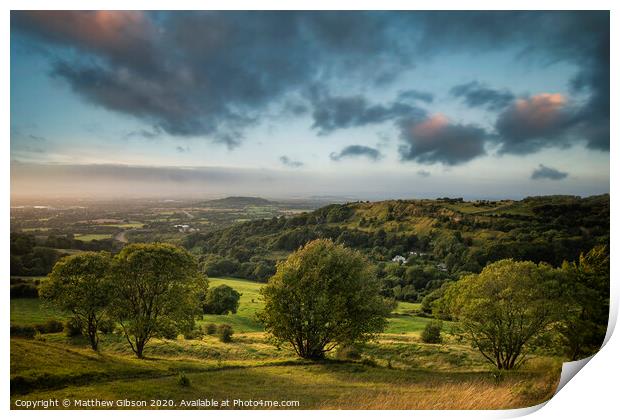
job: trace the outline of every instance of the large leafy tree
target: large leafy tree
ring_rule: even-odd
[[[569,310],[566,317],[560,325],[560,331],[563,337],[567,356],[572,360],[588,357],[598,351],[603,342],[607,329],[609,310],[610,282],[610,272],[609,255],[605,246],[597,246],[586,254],[581,254],[577,262],[563,264],[562,268],[566,273],[565,291]]]
[[[108,273],[111,265],[111,255],[106,252],[88,252],[65,257],[56,263],[52,271],[49,275],[49,280],[43,284],[40,290],[40,295],[61,309],[72,313],[73,317],[78,321],[84,335],[89,338],[92,349],[97,350],[99,341],[98,332],[99,323],[107,316],[109,311],[112,287],[108,277]]]
[[[113,303],[114,314],[119,323],[130,346],[138,358],[143,358],[144,347],[153,337],[173,333],[186,333],[194,327],[194,319],[200,312],[200,296],[207,286],[205,278],[200,274],[196,260],[184,249],[168,244],[157,243],[153,244],[130,244],[114,257],[112,272],[115,289],[115,295]]]
[[[276,273],[261,290],[265,306],[259,317],[266,329],[278,340],[290,343],[301,358],[320,359],[338,344],[367,340],[374,334],[383,330],[387,323],[386,318],[393,307],[393,302],[385,299],[380,295],[380,284],[376,277],[374,267],[359,253],[325,239],[321,239],[310,242],[289,256],[287,260],[278,264]]]
[[[473,345],[487,360],[499,369],[513,369],[519,367],[540,338],[550,331],[551,326],[565,315],[565,307],[561,295],[562,271],[545,264],[536,264],[532,262],[519,262],[508,259],[498,261],[485,267],[480,274],[466,276],[456,282],[449,285],[442,298],[443,302],[434,306],[448,309],[453,318],[459,321],[460,326]]]

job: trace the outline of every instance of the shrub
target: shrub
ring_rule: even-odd
[[[366,366],[375,367],[377,367],[377,363],[373,358],[365,357],[361,360],[361,363]]]
[[[10,285],[10,299],[19,298],[38,298],[38,290],[36,286],[32,284],[24,283],[18,283],[20,284]]]
[[[221,342],[227,343],[232,341],[233,329],[229,324],[221,324],[218,328],[218,336]]]
[[[441,340],[442,321],[438,320],[433,320],[428,322],[425,327],[421,334],[421,338],[424,343],[430,343],[434,344],[441,343],[442,339]]]
[[[217,314],[224,315],[229,313],[236,313],[239,306],[239,302],[241,294],[229,286],[227,285],[220,285],[207,291],[206,295],[202,304],[204,314]]]
[[[202,330],[198,329],[192,329],[191,331],[184,333],[184,338],[187,340],[203,339],[203,334]]]
[[[158,337],[170,340],[175,340],[178,338],[179,332],[177,328],[176,329],[174,325],[164,324],[162,325],[161,325],[157,333]]]
[[[48,333],[58,333],[63,331],[64,330],[64,326],[62,322],[62,321],[55,319],[51,319],[46,322],[46,328]]]
[[[65,323],[64,328],[65,334],[66,332],[67,337],[77,337],[82,335],[82,327],[80,321],[75,318],[69,318]]]
[[[46,322],[42,324],[37,324],[34,326],[35,330],[42,334],[51,333],[55,333],[62,332],[64,328],[62,321],[51,319]]]
[[[213,323],[210,323],[203,326],[204,332],[209,335],[215,335],[217,332],[217,325]]]
[[[35,328],[31,326],[15,325],[11,325],[10,328],[10,335],[13,336],[27,338],[32,338],[34,337],[36,332]]]
[[[181,372],[180,372],[177,380],[178,384],[183,387],[189,387],[191,384],[190,380],[186,375],[185,373]]]

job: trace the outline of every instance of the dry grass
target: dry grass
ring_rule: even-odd
[[[434,382],[426,382],[420,386],[404,387],[392,387],[386,391],[369,389],[344,396],[337,400],[333,400],[319,407],[325,409],[403,410],[480,410],[522,408],[539,404],[551,398],[557,386],[557,380],[547,376],[533,380],[518,381],[514,380],[506,380],[499,383],[483,380],[478,380],[456,383]]]

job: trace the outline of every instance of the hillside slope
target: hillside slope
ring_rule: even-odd
[[[294,216],[252,221],[209,233],[188,235],[182,244],[200,256],[209,275],[229,275],[264,281],[275,271],[275,263],[309,241],[318,238],[329,238],[361,251],[378,266],[380,276],[386,280],[386,294],[408,301],[418,301],[426,294],[448,280],[458,279],[463,273],[478,272],[490,262],[505,258],[549,263],[556,266],[567,260],[574,260],[597,244],[609,244],[609,194],[584,198],[573,196],[529,197],[523,200],[481,201],[466,202],[461,199],[413,200],[395,200],[376,202],[358,202],[329,205],[314,211]],[[395,256],[401,256],[407,261],[404,265],[391,263]]]

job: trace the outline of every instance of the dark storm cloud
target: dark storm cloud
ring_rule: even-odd
[[[355,157],[365,157],[373,161],[376,161],[382,158],[382,154],[377,149],[366,146],[360,145],[349,145],[344,148],[338,153],[334,152],[330,154],[330,158],[334,161],[339,161],[344,158]]]
[[[484,146],[489,137],[488,133],[483,129],[474,125],[453,124],[447,118],[441,115],[437,115],[421,120],[407,120],[401,121],[401,137],[404,143],[399,149],[401,160],[406,161],[415,161],[421,163],[441,163],[447,165],[458,165],[469,161],[485,154]]]
[[[546,64],[560,61],[574,64],[578,70],[572,84],[574,91],[587,97],[585,103],[572,111],[571,133],[561,132],[560,139],[585,139],[589,148],[609,150],[609,12],[239,12],[161,12],[151,13],[116,11],[84,12],[28,12],[11,13],[11,29],[55,50],[54,76],[68,83],[76,93],[90,102],[111,110],[136,117],[174,136],[205,136],[232,147],[240,144],[245,130],[266,118],[268,107],[285,106],[290,96],[311,90],[313,86],[332,86],[343,81],[373,86],[388,84],[415,67],[416,61],[456,52],[509,51]],[[389,105],[377,105],[355,96],[307,98],[314,121],[314,127],[324,134],[336,129],[393,121],[400,125],[404,119],[419,119],[419,111],[411,101],[430,103],[432,96],[411,91]],[[507,100],[507,92],[476,91],[472,88],[461,97],[468,103],[496,109]],[[558,144],[551,130],[536,141]],[[475,131],[462,124],[451,129],[465,131],[471,140]],[[453,156],[472,156],[476,147],[465,153],[458,147]],[[305,110],[304,103],[287,112],[294,115]],[[510,132],[510,125],[503,124],[504,133]],[[459,161],[450,158],[437,161]]]
[[[516,97],[509,91],[505,90],[496,90],[488,87],[476,81],[471,82],[455,86],[450,91],[450,93],[457,98],[462,98],[465,103],[471,107],[483,107],[492,110],[499,110],[509,105]]]
[[[560,94],[539,94],[528,98],[521,98],[517,100],[509,107],[499,114],[495,126],[500,144],[499,153],[524,154],[534,153],[546,147],[555,146],[567,146],[577,134],[573,130],[577,127],[578,121],[574,110],[569,107],[565,98]]]
[[[75,92],[97,105],[140,118],[175,136],[207,136],[233,147],[240,143],[244,131],[265,116],[267,107],[295,91],[336,78],[358,78],[380,82],[389,80],[410,64],[410,59],[395,40],[390,15],[382,13],[218,12],[167,13],[114,12],[18,12],[12,13],[12,27],[46,44],[70,48],[81,53],[57,60],[53,74],[69,83]],[[292,113],[298,113],[304,107],[296,106]]]
[[[137,11],[100,11],[96,12],[86,11],[29,11],[11,13],[11,26],[19,30],[38,37],[48,43],[58,44],[83,51],[87,51],[106,58],[116,65],[137,68],[147,72],[157,68],[157,29],[146,15]]]
[[[286,166],[293,168],[298,168],[304,166],[303,162],[292,159],[289,157],[284,155],[279,157],[280,162]]]
[[[574,111],[570,134],[561,129],[558,137],[548,136],[538,140],[542,143],[549,141],[551,145],[564,142],[568,133],[573,141],[585,140],[587,147],[597,150],[608,151],[610,138],[609,127],[610,108],[609,104],[610,56],[610,28],[608,11],[572,11],[524,12],[507,11],[503,12],[447,12],[443,13],[423,12],[419,13],[422,35],[417,44],[417,51],[421,54],[435,55],[436,51],[453,51],[513,48],[519,51],[518,56],[549,64],[560,61],[570,63],[577,67],[577,73],[572,82],[573,92],[585,94],[587,98],[586,102]]]
[[[561,180],[567,177],[569,173],[559,171],[559,170],[540,164],[538,168],[534,170],[531,176],[531,179],[536,180],[544,179],[555,180]]]

